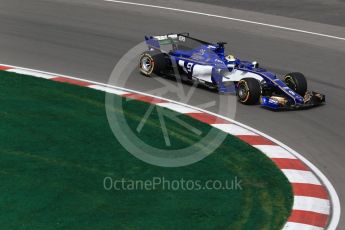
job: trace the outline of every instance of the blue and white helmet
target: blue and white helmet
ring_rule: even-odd
[[[231,71],[236,65],[236,63],[237,59],[232,55],[227,55],[225,58],[225,59],[227,62],[227,68]]]

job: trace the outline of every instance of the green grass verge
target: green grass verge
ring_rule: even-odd
[[[108,125],[104,105],[104,93],[76,86],[58,83],[16,74],[0,71],[0,213],[0,225],[2,229],[191,229],[280,229],[288,217],[292,204],[292,191],[288,181],[269,159],[255,149],[233,137],[228,136],[224,142],[214,153],[203,160],[190,166],[175,168],[165,168],[149,165],[137,159],[127,152],[114,137]],[[224,181],[236,178],[242,181],[242,190],[204,190],[192,191],[156,189],[152,191],[105,190],[103,186],[103,179],[108,176],[117,179],[125,178],[129,180],[150,180],[154,177],[163,177],[167,180],[199,180],[204,182],[210,179]],[[157,115],[154,111],[143,131],[148,141],[154,140],[152,144],[158,147],[164,144]],[[181,147],[197,141],[199,137],[190,133],[186,135],[184,130],[177,128],[174,122],[166,122],[172,142]],[[126,104],[127,121],[137,125],[148,104],[142,102],[132,101]],[[206,132],[211,127],[181,114],[179,118]]]

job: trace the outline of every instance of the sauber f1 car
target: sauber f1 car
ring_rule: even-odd
[[[325,100],[325,96],[319,93],[307,90],[307,81],[302,73],[294,72],[288,74],[281,80],[273,73],[259,67],[258,62],[243,61],[231,55],[225,55],[225,42],[219,42],[214,44],[190,37],[188,33],[170,34],[159,36],[145,36],[145,41],[149,49],[140,55],[139,66],[141,73],[148,77],[154,75],[174,77],[184,81],[201,84],[210,88],[215,89],[220,93],[227,93],[235,91],[239,101],[244,104],[260,104],[265,107],[275,110],[284,109],[295,109],[311,107],[322,104]]]

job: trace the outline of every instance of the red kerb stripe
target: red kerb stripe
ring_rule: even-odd
[[[10,69],[12,69],[12,67],[5,66],[1,66],[0,64],[0,70],[5,70],[3,71]]]
[[[325,227],[327,224],[328,219],[328,215],[323,214],[309,211],[296,210],[292,210],[292,213],[288,220],[288,222],[293,222],[311,225],[319,227]]]
[[[317,185],[301,183],[292,183],[293,191],[294,195],[301,196],[306,196],[318,198],[323,199],[329,199],[328,193],[326,189],[321,185]]]
[[[83,81],[77,80],[72,79],[63,77],[54,77],[56,78],[52,78],[51,80],[59,82],[69,83],[70,84],[82,86],[87,86],[91,85],[91,83]]]
[[[309,168],[303,163],[298,159],[294,159],[276,158],[272,158],[272,162],[273,160],[277,166],[281,169],[289,169],[302,170],[309,171]]]
[[[237,135],[238,138],[247,143],[251,145],[276,145],[276,144],[266,138],[262,137],[263,136],[246,135]]]
[[[164,103],[169,102],[165,100],[152,97],[138,94],[134,93],[131,93],[127,94],[121,95],[127,98],[129,98],[145,102],[153,104],[162,103]]]
[[[187,115],[204,123],[211,124],[230,124],[230,122],[228,121],[213,115],[205,113],[188,113]]]

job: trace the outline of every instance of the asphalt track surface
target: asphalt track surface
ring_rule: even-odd
[[[301,19],[334,25],[345,26],[345,0],[276,0],[229,0],[191,0],[191,1],[234,8],[237,9],[247,10],[269,14]]]
[[[327,105],[305,111],[274,112],[263,109],[258,106],[237,105],[236,120],[253,127],[281,141],[302,154],[319,168],[328,178],[334,186],[339,196],[342,207],[345,207],[345,131],[345,41],[235,21],[171,11],[102,1],[76,0],[70,1],[62,0],[29,1],[11,0],[0,0],[0,63],[8,64],[71,75],[106,83],[117,61],[132,47],[142,41],[144,34],[161,34],[178,31],[187,31],[200,38],[212,41],[222,40],[229,42],[228,49],[242,59],[256,60],[269,69],[281,75],[293,71],[304,72],[309,81],[309,88],[326,94]],[[149,4],[165,5],[234,17],[292,27],[341,37],[345,37],[345,28],[240,10],[183,1],[168,2],[148,1]],[[127,87],[145,92],[158,86],[158,81],[144,78],[134,71]],[[218,100],[219,96],[213,92],[197,88],[189,104],[197,106],[211,99]],[[338,229],[345,229],[345,216],[343,211]],[[168,95],[172,100],[176,95]],[[184,86],[187,91],[190,86]]]

